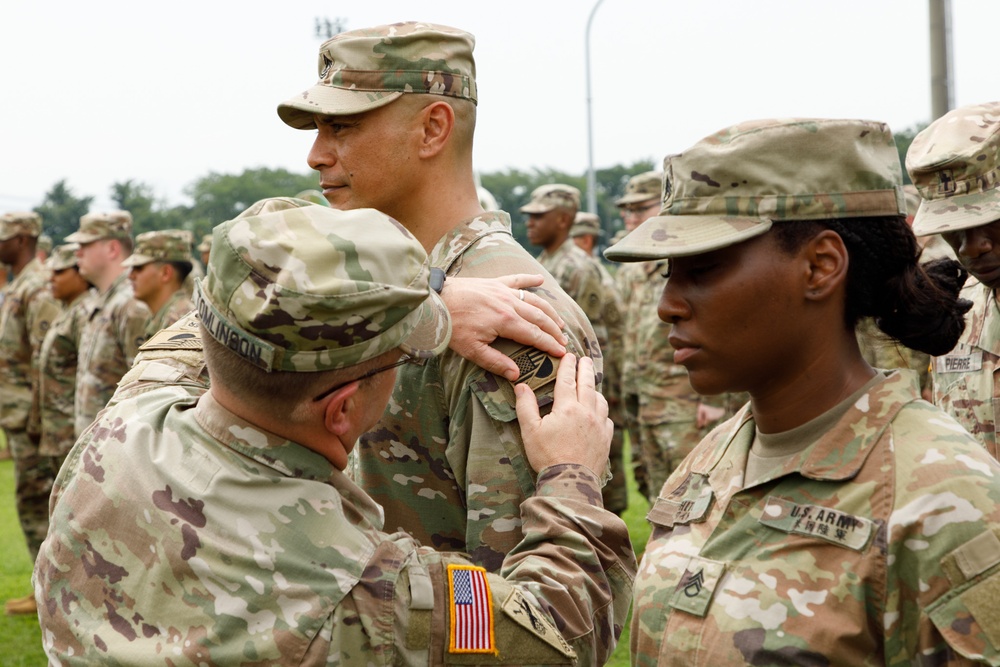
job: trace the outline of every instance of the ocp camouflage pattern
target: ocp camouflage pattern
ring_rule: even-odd
[[[119,381],[131,366],[139,347],[145,339],[145,330],[150,317],[149,308],[134,298],[131,285],[123,273],[114,282],[104,294],[95,294],[88,302],[88,311],[81,335],[81,345],[78,355],[75,406],[75,429],[79,437],[112,396]]]
[[[874,383],[830,430],[757,484],[746,488],[742,478],[756,426],[748,409],[716,428],[671,477],[648,516],[653,528],[636,582],[631,637],[632,660],[635,666],[809,664],[834,666],[1000,664],[1000,615],[995,602],[1000,592],[1000,466],[952,418],[920,398],[913,379],[895,372]]]
[[[509,381],[484,370],[449,350],[419,366],[409,365],[400,368],[391,400],[379,423],[361,438],[353,454],[351,475],[384,508],[387,531],[406,531],[428,547],[468,552],[473,561],[493,572],[522,538],[521,502],[535,491],[535,476],[527,462],[516,417],[513,387]],[[511,237],[509,216],[501,211],[490,211],[464,222],[443,236],[429,254],[430,264],[455,277],[495,277],[520,273],[544,273],[538,263]],[[592,327],[578,305],[549,277],[542,286],[531,290],[551,303],[566,325],[569,352],[591,356],[600,375],[602,367],[599,347]],[[543,409],[551,403],[552,384],[535,390]]]
[[[598,480],[581,466],[562,465],[540,471],[535,497],[525,500],[518,519],[523,521],[523,541],[503,561],[503,578],[490,574],[498,654],[446,655],[449,608],[444,564],[468,561],[460,554],[436,553],[403,533],[385,534],[379,506],[321,455],[254,426],[229,412],[199,388],[162,382],[173,370],[151,362],[133,384],[150,386],[123,388],[127,397],[105,411],[75,446],[55,483],[51,531],[36,562],[34,581],[45,650],[52,664],[198,665],[203,664],[401,665],[482,664],[603,664],[612,651],[627,613],[635,562],[625,524],[600,508]]]
[[[997,442],[995,401],[1000,394],[1000,315],[994,291],[971,277],[960,295],[974,304],[966,315],[966,326],[954,349],[944,356],[933,358],[931,362],[931,377],[934,403],[957,420],[967,431],[973,435],[994,458],[1000,459],[1000,447]]]

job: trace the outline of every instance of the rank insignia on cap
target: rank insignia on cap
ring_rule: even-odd
[[[480,567],[456,564],[449,564],[447,569],[450,616],[450,653],[497,653],[494,634],[494,623],[491,592],[485,568]]]

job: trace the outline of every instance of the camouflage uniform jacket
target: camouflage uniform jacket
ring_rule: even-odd
[[[159,331],[171,325],[194,310],[194,305],[186,291],[182,288],[173,294],[167,302],[151,317],[145,331],[145,338],[149,338]]]
[[[61,308],[48,289],[47,274],[42,265],[37,259],[32,259],[6,288],[3,304],[0,308],[0,427],[15,431],[26,431],[32,400],[32,385],[37,379],[37,367],[38,355],[43,339],[53,320]]]
[[[88,301],[89,311],[82,329],[78,360],[75,405],[75,422],[77,435],[81,434],[112,396],[119,381],[132,364],[139,347],[145,339],[145,329],[150,317],[149,309],[134,298],[131,285],[124,274],[118,277],[105,294],[93,294]]]
[[[621,360],[624,331],[624,306],[618,292],[614,279],[601,262],[597,259],[596,263],[601,276],[602,296],[602,311],[600,319],[600,326],[594,323],[594,329],[600,346],[604,364],[603,372],[602,393],[608,398],[620,398],[622,381]]]
[[[581,249],[568,237],[554,252],[543,251],[538,258],[538,262],[552,275],[567,294],[576,301],[593,326],[599,341],[608,339],[606,325],[603,321],[603,303],[605,291],[603,287],[599,261]]]
[[[622,306],[623,331],[619,364],[622,380],[621,384],[623,395],[634,396],[638,395],[637,345],[638,333],[634,325],[638,306],[635,301],[640,295],[638,288],[645,279],[644,262],[618,264],[614,279]]]
[[[973,301],[973,306],[966,316],[966,326],[955,348],[946,355],[932,359],[933,402],[950,414],[983,445],[994,458],[1000,458],[996,432],[996,410],[994,405],[1000,396],[1000,313],[994,292],[974,279],[970,279],[960,296]]]
[[[636,581],[631,638],[634,665],[743,665],[800,664],[858,666],[862,665],[971,664],[975,659],[1000,665],[1000,615],[995,604],[1000,588],[1000,466],[946,414],[920,398],[912,377],[893,372],[861,396],[831,429],[759,484],[744,488],[743,473],[756,428],[747,408],[712,432],[670,478],[648,516],[653,528]]]
[[[87,312],[88,292],[84,292],[65,308],[53,322],[43,341],[39,357],[39,380],[35,387],[30,432],[40,435],[39,454],[46,456],[66,456],[76,439],[74,413],[74,405],[78,352],[82,324]]]
[[[434,552],[403,533],[384,534],[380,509],[363,491],[319,454],[247,423],[192,386],[170,385],[139,392],[105,411],[76,444],[55,483],[50,533],[37,559],[34,581],[45,650],[52,664],[212,665],[439,665],[448,661],[451,623],[461,624],[450,600],[449,563],[468,572],[471,564],[460,554]],[[627,612],[635,563],[625,524],[601,508],[597,479],[583,467],[565,465],[548,468],[539,474],[537,495],[523,503],[525,541],[503,563],[503,576],[484,573],[490,591],[482,608],[491,612],[495,652],[451,655],[462,664],[570,664],[601,665],[613,649]],[[155,361],[146,368],[156,378]]]
[[[513,384],[474,365],[449,349],[422,366],[401,366],[390,403],[377,426],[361,438],[353,460],[352,477],[384,508],[387,531],[405,530],[422,543],[440,550],[464,551],[490,571],[497,571],[505,555],[522,540],[519,505],[535,491],[535,477],[525,458],[515,410]],[[467,277],[495,277],[518,273],[546,273],[511,235],[509,215],[496,210],[476,217],[448,232],[429,253],[430,264],[452,275]],[[600,357],[593,330],[581,310],[551,278],[533,292],[550,301],[565,322],[570,351],[578,354],[590,351],[600,372]],[[519,357],[522,364],[534,364],[538,373],[554,379],[554,362],[529,347]],[[542,405],[551,403],[552,382],[536,390]]]

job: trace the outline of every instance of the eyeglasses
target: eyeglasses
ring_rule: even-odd
[[[623,218],[633,216],[638,216],[647,211],[655,207],[659,207],[660,206],[659,202],[654,202],[644,206],[632,207],[621,207],[621,215]]]
[[[404,354],[398,361],[386,366],[373,369],[354,379],[341,383],[330,388],[314,398],[312,402],[318,402],[340,389],[354,382],[361,381],[372,377],[380,373],[411,363],[416,365],[420,364],[420,360],[414,358]]]

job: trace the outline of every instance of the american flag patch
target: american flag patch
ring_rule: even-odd
[[[485,568],[454,564],[449,564],[447,569],[450,604],[451,625],[449,653],[496,653],[491,594]]]

